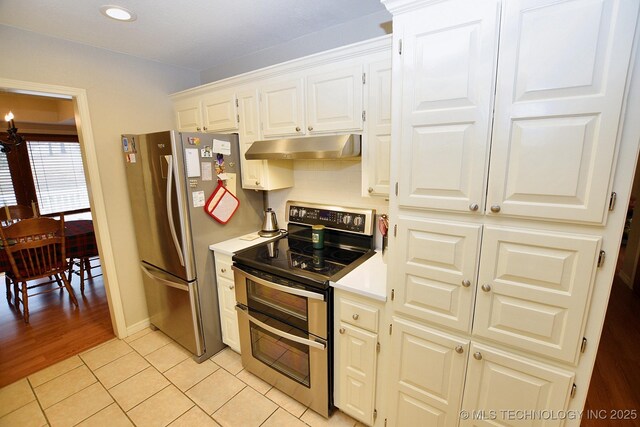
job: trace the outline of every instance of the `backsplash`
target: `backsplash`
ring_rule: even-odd
[[[290,200],[362,208],[375,209],[377,215],[388,213],[388,202],[385,198],[377,197],[362,197],[361,192],[362,170],[360,160],[294,160],[294,187],[280,190],[275,190],[268,192],[269,206],[273,208],[276,213],[280,227],[284,228],[286,223],[285,210],[286,201]],[[379,234],[376,226],[376,235]],[[378,235],[376,240],[380,240]]]

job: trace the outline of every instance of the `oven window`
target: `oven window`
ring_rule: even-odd
[[[261,361],[272,368],[306,387],[310,387],[309,347],[276,335],[250,322],[252,353],[253,357]],[[289,328],[286,332],[304,338],[309,338],[295,328]],[[277,322],[280,328],[283,323]],[[273,319],[270,323],[274,323]]]
[[[264,286],[247,279],[247,291],[248,307],[293,326],[303,330],[308,330],[308,311],[307,298],[291,294]]]

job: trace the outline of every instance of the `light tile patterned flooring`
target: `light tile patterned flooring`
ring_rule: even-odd
[[[146,329],[124,340],[114,339],[0,389],[0,427],[81,426],[197,426],[280,427],[329,426],[362,427],[355,420],[338,411],[328,420],[246,371],[242,368],[240,356],[228,348],[201,364],[194,363],[189,353],[161,332]]]

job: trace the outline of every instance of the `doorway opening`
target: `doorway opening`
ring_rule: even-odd
[[[635,174],[625,226],[607,310],[584,410],[594,413],[605,411],[608,417],[615,411],[636,410],[640,409],[640,167],[637,167]],[[602,420],[583,418],[581,427],[595,427],[602,424]]]
[[[97,274],[104,271],[104,276],[86,279],[84,297],[77,287],[80,278],[74,276],[72,283],[81,306],[74,311],[65,294],[56,292],[29,299],[31,316],[29,325],[25,325],[19,312],[12,311],[7,301],[3,301],[0,316],[1,329],[4,333],[0,337],[0,344],[3,348],[2,354],[12,358],[14,363],[9,370],[0,362],[0,373],[15,372],[17,379],[83,351],[82,345],[78,345],[79,341],[85,340],[87,349],[113,336],[126,337],[126,328],[114,264],[106,213],[98,171],[98,165],[89,116],[87,97],[84,89],[80,89],[4,79],[0,79],[0,94],[35,95],[49,100],[64,99],[71,107],[62,121],[71,120],[58,126],[73,127],[73,133],[58,129],[57,141],[41,141],[34,143],[30,154],[36,156],[37,148],[46,150],[54,147],[61,151],[61,145],[54,145],[74,134],[76,141],[62,141],[81,150],[80,158],[86,165],[84,169],[89,198],[89,207],[58,210],[65,213],[65,221],[87,217],[93,219],[102,268],[91,272]],[[41,176],[32,178],[44,180],[35,184],[40,192],[35,198],[50,198],[55,189],[51,186],[46,187],[46,177]],[[14,110],[20,134],[27,135],[30,126],[37,127],[35,123],[22,123]],[[35,309],[38,303],[43,307],[42,320],[39,325]],[[11,379],[5,378],[5,374],[0,374],[0,386],[12,383]],[[47,132],[32,132],[36,134],[57,134],[50,128]],[[20,360],[21,370],[17,373],[15,360]],[[91,326],[83,331],[82,323],[86,323]],[[54,212],[46,212],[45,216],[56,216]],[[14,345],[13,350],[9,351],[8,341]],[[34,349],[39,350],[40,354],[28,352]],[[27,165],[33,172],[33,162]],[[41,161],[48,160],[45,153]],[[39,208],[43,204],[38,200]],[[7,328],[8,323],[14,328]],[[74,148],[68,145],[64,148]],[[68,326],[63,327],[59,322]]]

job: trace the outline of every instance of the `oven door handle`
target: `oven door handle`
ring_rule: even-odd
[[[247,316],[250,321],[264,329],[278,336],[295,342],[322,350],[326,350],[326,343],[320,342],[299,337],[282,331],[278,329],[266,324],[259,320],[249,314],[245,308],[240,306],[236,305],[236,310],[242,313]]]
[[[287,293],[297,295],[303,297],[324,301],[324,295],[322,294],[313,292],[290,287],[276,284],[260,278],[250,274],[239,268],[232,266],[232,269],[240,274],[253,281],[257,283],[276,290]]]

